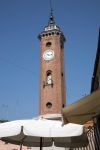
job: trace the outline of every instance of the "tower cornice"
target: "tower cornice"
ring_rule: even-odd
[[[44,29],[38,36],[39,40],[42,40],[40,39],[45,37],[58,35],[59,37],[59,34],[64,42],[66,41],[66,40],[64,35],[60,28],[56,23],[53,15],[52,10],[51,11],[48,23],[48,25],[44,27]]]
[[[41,32],[38,36],[39,40],[41,40],[43,38],[54,36],[60,36],[64,42],[66,41],[65,37],[63,33],[64,32],[59,31],[55,29],[56,30],[49,31],[45,31]]]

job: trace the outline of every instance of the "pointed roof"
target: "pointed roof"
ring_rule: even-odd
[[[51,8],[51,10],[48,23],[47,26],[45,26],[43,31],[38,35],[38,38],[41,39],[41,37],[49,36],[54,35],[61,35],[62,38],[65,43],[66,40],[63,33],[60,28],[56,23],[53,15],[53,11]]]
[[[52,10],[51,9],[51,13],[49,19],[48,25],[55,24],[55,22]]]
[[[46,31],[54,30],[55,29],[60,31],[60,29],[55,22],[55,20],[53,15],[52,8],[51,11],[49,19],[48,24],[44,29]]]

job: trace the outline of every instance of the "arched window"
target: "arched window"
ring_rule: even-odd
[[[47,102],[46,105],[46,106],[49,110],[52,106],[52,103],[51,102]]]
[[[53,44],[51,42],[47,42],[46,45],[46,47],[49,47]]]
[[[46,73],[46,83],[48,84],[52,84],[52,71],[50,70],[49,69]]]

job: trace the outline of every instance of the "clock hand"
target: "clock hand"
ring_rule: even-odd
[[[47,54],[49,56],[52,54]]]

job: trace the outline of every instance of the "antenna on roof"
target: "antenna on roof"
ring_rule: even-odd
[[[50,15],[48,24],[50,25],[50,24],[54,25],[55,23],[53,13],[52,0],[49,0],[50,4]]]
[[[53,15],[53,9],[52,4],[52,0],[50,0],[50,7],[51,15]]]

